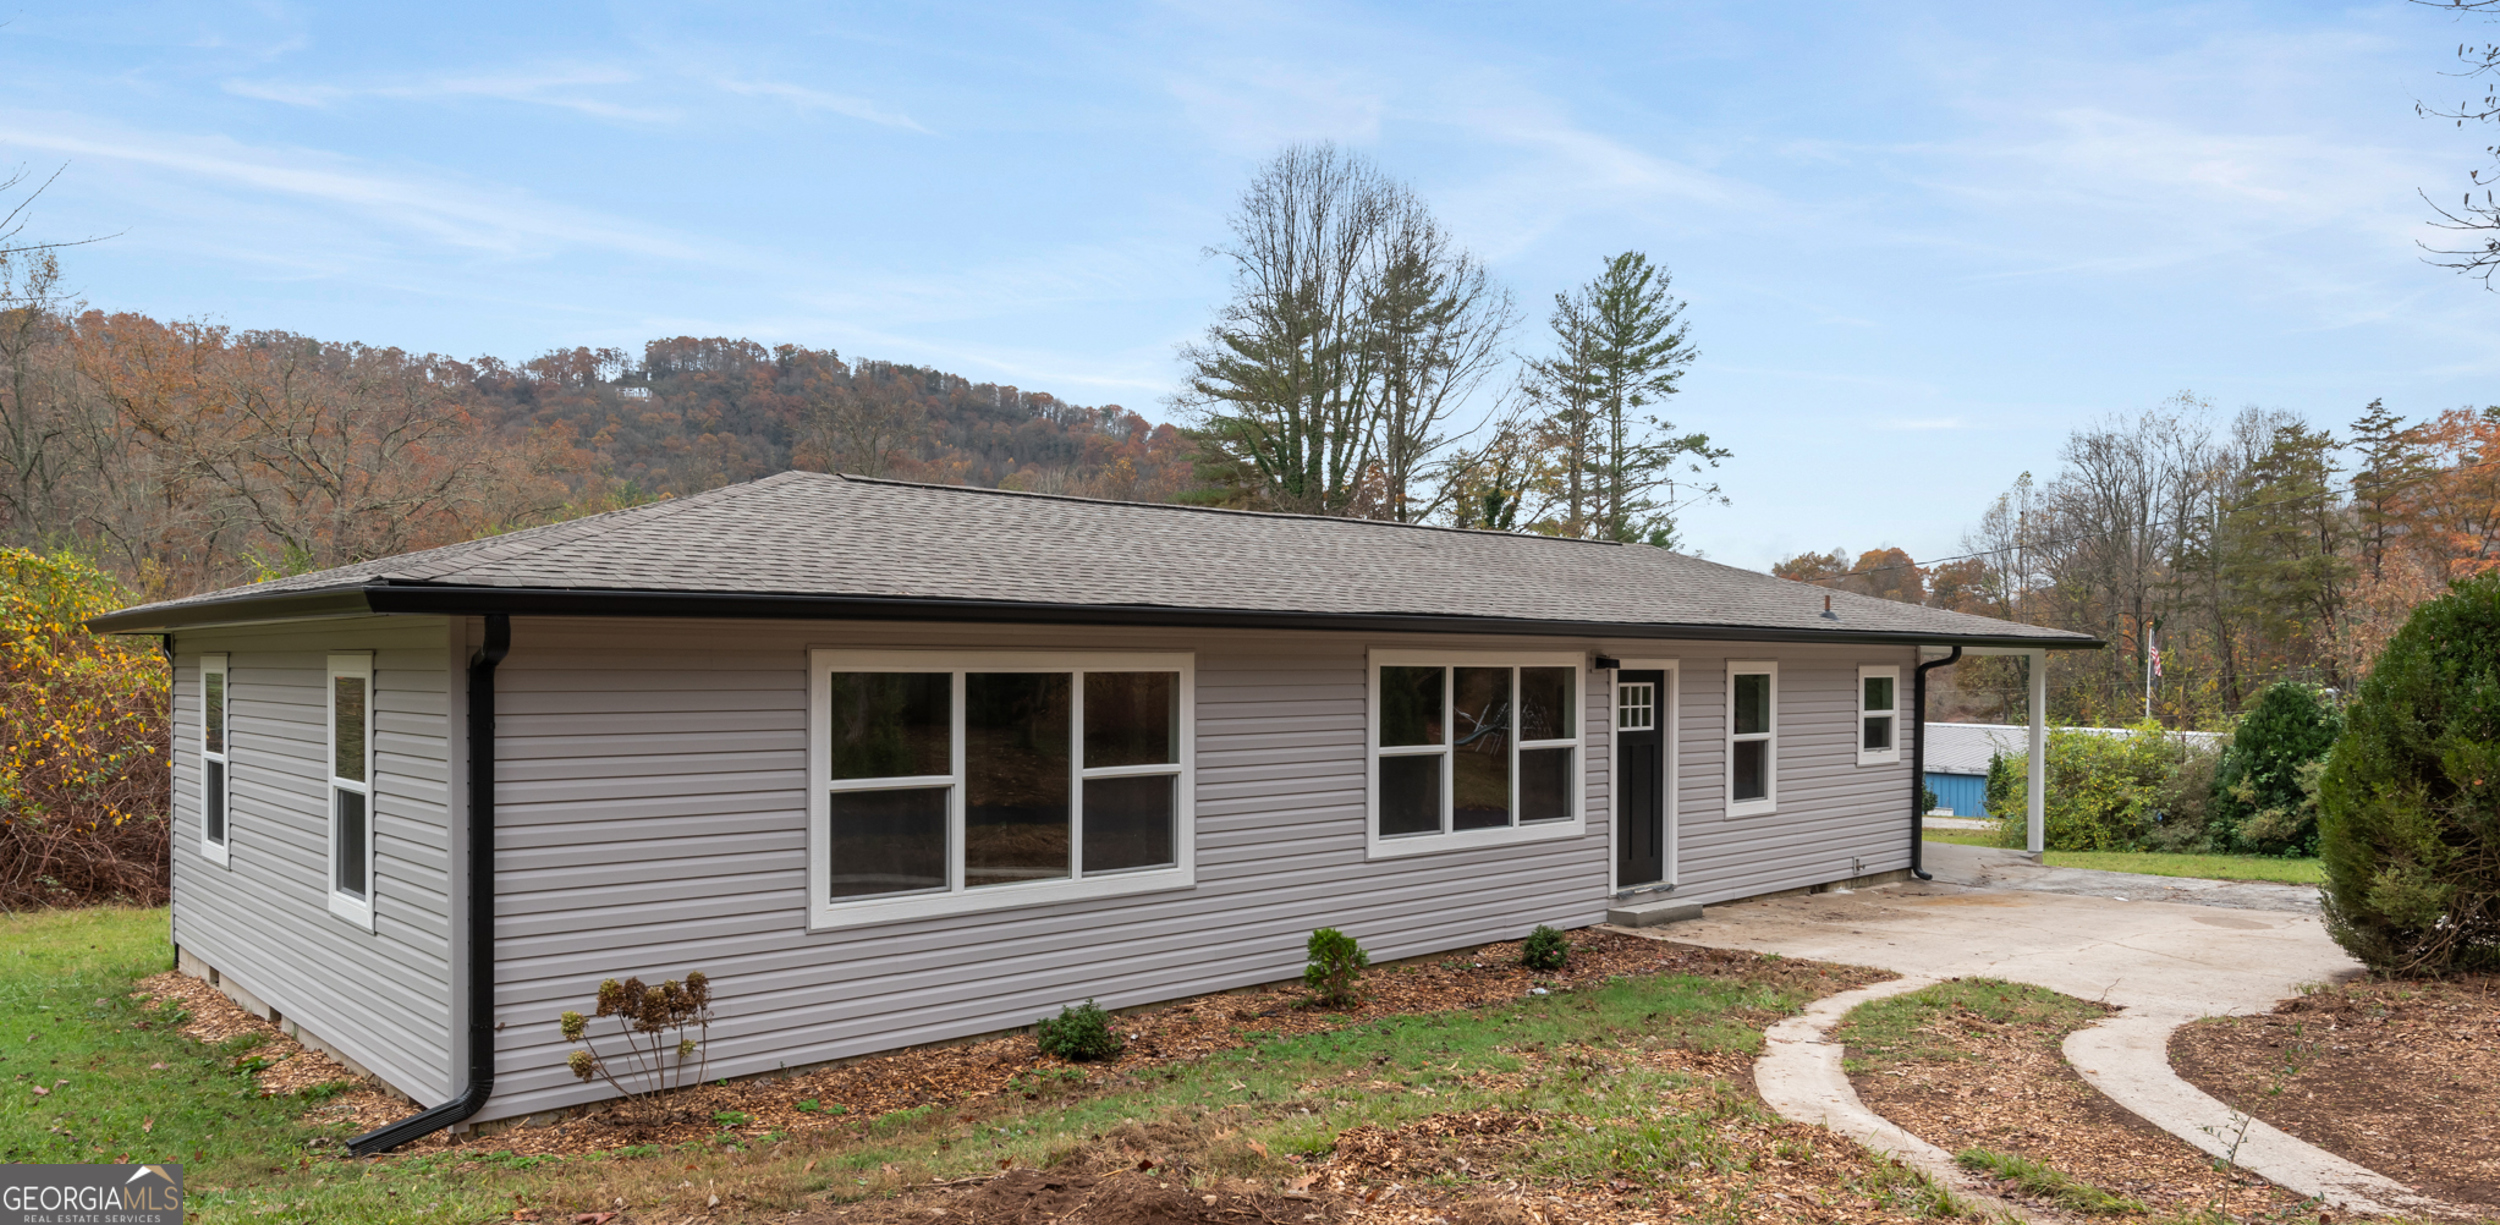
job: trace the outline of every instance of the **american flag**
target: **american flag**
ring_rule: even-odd
[[[2150,666],[2152,675],[2157,678],[2162,677],[2161,658],[2157,637],[2148,636]]]

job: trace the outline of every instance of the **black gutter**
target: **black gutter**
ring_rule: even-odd
[[[506,613],[485,614],[485,643],[469,665],[467,718],[469,787],[467,883],[468,1066],[466,1087],[450,1101],[348,1140],[349,1153],[357,1158],[380,1153],[471,1117],[486,1103],[493,1089],[495,1069],[494,962],[495,669],[510,650],[510,620]]]
[[[1925,812],[1924,754],[1927,727],[1926,706],[1927,673],[1931,670],[1956,663],[1963,656],[1963,646],[1956,644],[1945,658],[1915,666],[1913,706],[1917,716],[1912,747],[1912,809],[1911,874],[1920,881],[1933,880],[1932,875],[1923,869],[1923,836]]]
[[[2037,649],[2099,649],[2103,641],[2079,636],[2051,638],[1996,635],[1941,635],[1934,632],[1580,621],[1387,613],[1336,613],[855,596],[379,584],[273,597],[266,609],[247,594],[148,613],[144,608],[107,614],[87,622],[98,633],[298,616],[373,614],[696,617],[808,620],[860,620],[1448,633],[1889,645],[1959,644]]]

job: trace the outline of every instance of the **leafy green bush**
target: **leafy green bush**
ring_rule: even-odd
[[[1360,972],[1369,966],[1369,957],[1356,940],[1333,928],[1322,928],[1313,932],[1306,946],[1308,960],[1303,979],[1319,1004],[1332,1007],[1352,1005],[1359,997]]]
[[[1562,932],[1546,925],[1539,925],[1524,941],[1521,952],[1521,964],[1528,969],[1545,972],[1561,970],[1567,963],[1570,950],[1569,942]]]
[[[2307,856],[2316,853],[2316,781],[2323,762],[2341,730],[2341,718],[2328,697],[2311,685],[2285,681],[2269,686],[2239,724],[2217,777],[2210,840],[2213,849],[2230,853]]]
[[[2500,965],[2500,573],[2485,572],[2419,607],[2391,639],[2353,702],[2319,785],[2319,849],[2325,872],[2324,911],[2329,931],[2348,952],[2382,973],[2438,974]]]
[[[1043,1054],[1076,1062],[1093,1061],[1115,1057],[1124,1049],[1125,1041],[1113,1026],[1110,1015],[1090,999],[1081,1005],[1064,1007],[1058,1017],[1042,1019],[1036,1026],[1037,1045]]]
[[[2220,750],[2197,743],[2181,741],[2179,756],[2170,776],[2155,797],[2159,821],[2147,836],[2148,849],[2166,852],[2202,852],[2210,847],[2217,772],[2223,755]]]
[[[2083,730],[2051,728],[2047,734],[2047,797],[2044,809],[2044,843],[2048,850],[2137,850],[2150,844],[2186,749],[2155,722],[2135,726],[2127,736],[2105,735]],[[2023,846],[2027,838],[2027,754],[2000,754],[1991,762],[1989,813],[2001,821],[2003,845]]]

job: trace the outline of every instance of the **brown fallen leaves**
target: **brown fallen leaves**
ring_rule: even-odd
[[[2024,1156],[2111,1192],[2143,1201],[2157,1215],[2192,1215],[2221,1197],[2228,1214],[2240,1218],[2293,1207],[2302,1199],[2249,1176],[2215,1171],[2211,1158],[2112,1103],[2077,1074],[2063,1059],[2061,1044],[2069,1028],[1995,1020],[1958,1007],[1935,1016],[1923,1029],[1959,1057],[1895,1062],[1886,1072],[1851,1076],[1864,1104],[1922,1139],[1955,1153],[1974,1147]],[[2020,1195],[2008,1186],[1999,1193],[2019,1202]]]
[[[2500,1208],[2500,977],[2480,975],[2433,982],[2360,981],[2328,986],[2284,1002],[2269,1015],[2210,1019],[2175,1031],[2171,1059],[2182,1076],[2226,1103],[2285,1131],[2429,1194],[2462,1204]]]

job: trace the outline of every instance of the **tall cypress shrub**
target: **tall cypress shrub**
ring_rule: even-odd
[[[2325,918],[2333,938],[2357,958],[2379,972],[2428,975],[2488,967],[2500,961],[2500,573],[2485,573],[2420,606],[2388,645],[2351,707],[2320,784],[2319,815]]]
[[[2239,723],[2216,778],[2210,832],[2216,850],[2244,854],[2309,856],[2317,852],[2314,764],[2327,756],[2342,729],[2341,717],[2325,694],[2312,685],[2283,680],[2268,687]]]

